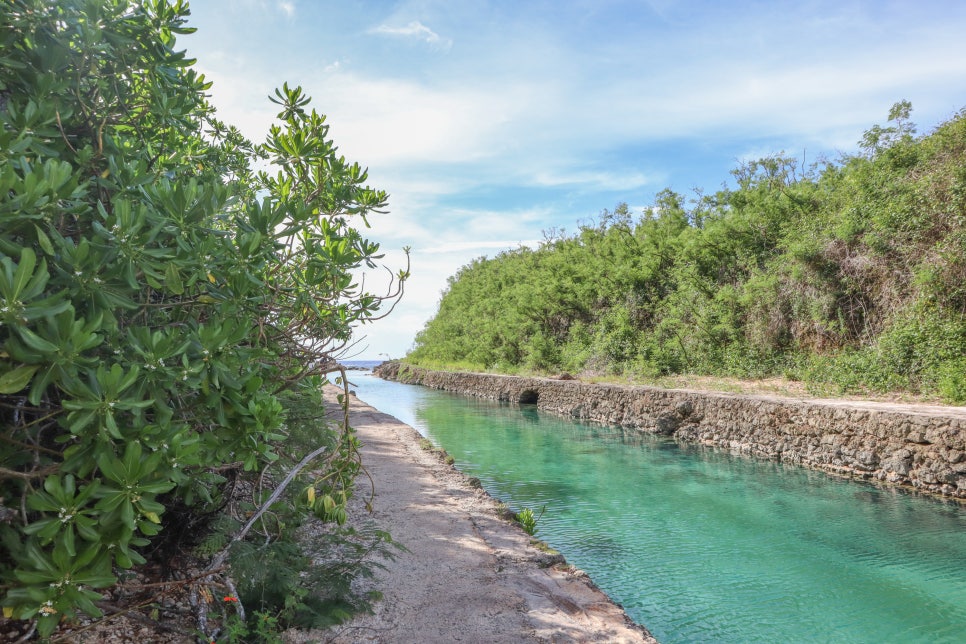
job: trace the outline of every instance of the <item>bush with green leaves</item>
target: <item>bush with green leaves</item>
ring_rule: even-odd
[[[282,87],[272,99],[281,111],[264,144],[255,145],[218,120],[204,94],[210,85],[174,47],[176,35],[186,33],[187,4],[181,0],[11,0],[0,4],[0,417],[0,573],[6,616],[37,620],[42,634],[81,611],[97,616],[98,589],[115,584],[115,571],[144,562],[143,549],[166,526],[166,509],[177,503],[188,508],[217,504],[228,469],[256,472],[279,458],[277,446],[287,433],[284,399],[315,390],[359,325],[377,319],[382,304],[400,293],[376,296],[358,286],[352,271],[379,260],[378,247],[358,232],[369,214],[384,212],[388,195],[367,186],[367,171],[338,155],[325,122],[299,88]],[[350,433],[344,432],[325,463],[329,498],[340,499],[357,465]]]
[[[754,378],[795,375],[807,378],[815,389],[860,393],[903,390],[966,403],[966,378],[961,374],[966,341],[966,110],[924,136],[916,137],[908,101],[901,101],[890,110],[888,126],[873,126],[860,141],[861,153],[808,167],[781,154],[742,164],[733,172],[736,186],[689,199],[665,189],[636,219],[624,203],[568,235],[552,230],[538,249],[523,248],[471,262],[451,278],[435,316],[419,334],[407,361],[435,368],[457,365],[478,369],[582,372],[589,375],[654,376],[688,374]]]

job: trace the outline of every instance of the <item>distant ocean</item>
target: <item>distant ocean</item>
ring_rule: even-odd
[[[339,363],[348,368],[357,369],[371,370],[376,366],[385,361],[382,360],[344,360]]]

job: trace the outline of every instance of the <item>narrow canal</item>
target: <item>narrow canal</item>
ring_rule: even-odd
[[[479,478],[488,492],[518,510],[528,506],[539,516],[538,536],[563,553],[662,642],[966,642],[966,507],[772,462],[747,458],[612,427],[578,423],[524,406],[499,404],[386,381],[356,371],[350,378],[360,399],[412,426],[452,455],[461,471]]]

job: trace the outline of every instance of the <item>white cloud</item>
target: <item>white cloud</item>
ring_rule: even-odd
[[[532,181],[535,185],[555,187],[562,186],[580,186],[598,190],[621,191],[631,191],[655,183],[655,178],[638,172],[571,171],[565,171],[558,173],[541,170],[533,174]]]
[[[541,241],[537,240],[529,240],[517,241],[499,240],[497,241],[482,241],[452,242],[437,246],[421,249],[420,252],[433,254],[454,253],[458,253],[465,254],[469,251],[483,251],[496,249],[500,251],[516,248],[520,246],[537,247]]]
[[[228,6],[220,8],[223,11],[240,11],[248,13],[249,16],[253,10],[264,13],[279,12],[284,14],[290,18],[294,16],[296,11],[296,4],[295,0],[233,0]],[[193,3],[191,8],[193,16],[197,12],[199,3]]]
[[[417,39],[439,48],[448,49],[452,46],[452,40],[448,38],[443,38],[431,29],[419,21],[411,21],[407,25],[400,27],[393,27],[386,25],[381,25],[370,30],[370,33],[392,36],[397,36]]]
[[[390,192],[390,215],[371,217],[373,229],[365,233],[383,243],[389,267],[399,268],[399,246],[413,246],[413,276],[404,301],[390,319],[371,328],[374,347],[391,335],[398,344],[402,327],[414,333],[432,313],[446,278],[476,256],[510,248],[553,227],[569,228],[618,200],[645,204],[664,185],[713,185],[728,180],[732,161],[786,152],[811,163],[819,154],[854,151],[863,130],[884,119],[892,102],[909,98],[923,130],[961,109],[966,78],[966,9],[954,3],[925,0],[914,8],[901,3],[817,2],[725,6],[709,0],[701,5],[670,0],[594,2],[567,0],[551,3],[455,3],[436,0],[399,0],[382,16],[366,3],[309,3],[292,0],[206,0],[195,9],[207,22],[190,49],[215,85],[211,92],[221,117],[261,141],[277,110],[265,97],[284,80],[301,84],[327,119],[341,154],[370,168],[370,184]],[[282,19],[295,11],[299,20]]]
[[[359,159],[370,165],[412,164],[417,162],[464,163],[494,157],[518,140],[512,136],[512,122],[526,112],[527,103],[516,100],[528,92],[507,86],[504,92],[492,92],[487,87],[467,86],[432,86],[408,79],[367,76],[356,73],[337,71],[305,81],[306,91],[311,95],[322,97],[316,108],[328,115],[334,135],[349,157]]]

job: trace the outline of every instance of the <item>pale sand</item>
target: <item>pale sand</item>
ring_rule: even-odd
[[[519,527],[501,517],[499,503],[471,484],[468,478],[442,460],[438,453],[420,448],[418,432],[388,414],[384,414],[351,396],[350,419],[363,444],[362,461],[375,483],[372,520],[406,548],[378,574],[372,586],[384,594],[371,615],[361,616],[331,632],[310,634],[302,641],[415,643],[446,642],[656,642],[645,630],[633,624],[623,610],[593,585],[584,574],[562,564],[547,566],[552,558],[531,544],[531,539]],[[334,387],[326,390],[335,414]]]

